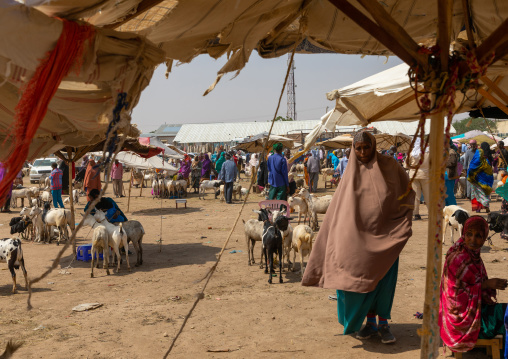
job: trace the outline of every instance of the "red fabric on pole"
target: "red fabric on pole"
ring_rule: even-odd
[[[14,135],[6,138],[12,141],[12,147],[9,155],[4,163],[7,173],[0,183],[0,203],[4,203],[7,194],[17,174],[21,169],[28,155],[29,147],[32,140],[46,113],[50,102],[62,80],[69,72],[73,64],[77,72],[81,67],[85,41],[93,39],[95,33],[94,28],[88,25],[63,20],[63,29],[55,48],[49,52],[41,61],[30,81],[21,89],[22,95],[20,100],[16,107]]]

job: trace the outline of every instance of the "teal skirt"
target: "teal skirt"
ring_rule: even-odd
[[[397,280],[399,258],[395,262],[385,276],[379,282],[374,291],[366,293],[359,293],[347,291],[337,290],[337,300],[338,320],[344,327],[344,333],[345,335],[359,331],[368,313],[374,313],[379,316],[386,319],[391,319],[391,311]]]

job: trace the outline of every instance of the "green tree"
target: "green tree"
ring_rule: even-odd
[[[294,119],[287,117],[280,116],[276,117],[275,121],[294,121]],[[270,122],[269,120],[268,122]]]
[[[483,118],[467,118],[454,122],[453,121],[453,126],[457,132],[457,135],[465,133],[469,131],[476,130],[485,131],[489,131],[489,126],[492,131],[496,132],[496,122],[492,120],[487,119],[488,126]],[[470,121],[471,123],[467,126]]]

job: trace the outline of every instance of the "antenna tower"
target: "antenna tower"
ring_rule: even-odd
[[[294,70],[295,68],[294,63],[294,59],[290,71],[288,79],[287,88],[287,116],[285,117],[297,120],[296,106],[295,89],[296,86],[294,80]],[[288,66],[291,60],[291,54],[288,54]]]

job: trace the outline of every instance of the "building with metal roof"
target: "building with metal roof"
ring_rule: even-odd
[[[168,144],[172,144],[179,131],[182,126],[181,124],[162,124],[156,131],[149,133],[142,134],[138,137],[156,137],[162,141]]]

